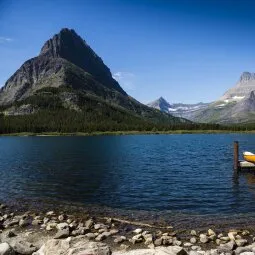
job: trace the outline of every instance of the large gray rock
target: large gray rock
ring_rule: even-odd
[[[66,239],[62,240],[58,240],[54,239],[49,240],[36,252],[32,254],[35,255],[83,255],[87,254],[92,255],[108,255],[112,254],[110,249],[106,244],[97,242],[93,242],[89,241],[86,237],[80,236],[77,237],[70,237]]]
[[[141,249],[133,250],[125,252],[113,252],[113,254],[111,255],[186,255],[187,253],[182,247],[176,246],[170,246],[168,247],[157,247],[154,249]]]
[[[15,242],[12,248],[13,248],[16,253],[24,255],[29,255],[36,251],[37,250],[39,249],[33,245],[33,244],[26,241],[20,240],[19,240]]]
[[[0,243],[0,255],[14,255],[15,253],[14,251],[8,243]]]

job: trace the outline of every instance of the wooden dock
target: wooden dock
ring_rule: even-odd
[[[241,171],[254,171],[255,174],[255,164],[244,160],[239,160],[239,144],[236,140],[234,143],[234,169],[236,172]]]

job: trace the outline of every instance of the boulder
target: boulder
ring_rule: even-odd
[[[18,241],[14,242],[13,247],[12,247],[16,253],[24,255],[30,255],[37,250],[39,249],[33,245],[33,244],[26,241],[20,240],[16,240]]]
[[[58,230],[69,229],[69,225],[66,223],[58,223],[60,224],[56,224],[58,225],[56,226]]]
[[[187,253],[182,247],[176,246],[171,246],[167,247],[156,247],[155,250],[155,255],[186,255]]]
[[[205,243],[209,242],[209,238],[204,234],[200,234],[200,241],[201,243]]]
[[[56,239],[67,238],[70,234],[69,228],[65,228],[65,229],[58,230],[58,231],[54,237]]]
[[[238,239],[236,240],[235,241],[237,246],[240,247],[244,246],[249,242],[245,239]]]
[[[77,236],[79,237],[70,237],[66,239],[62,240],[51,239],[46,242],[37,252],[33,253],[33,255],[83,255],[87,254],[92,255],[108,255],[112,254],[110,249],[106,244],[97,242],[93,242],[89,241],[86,237],[82,236]]]
[[[133,231],[133,233],[138,234],[140,234],[144,231],[140,228],[136,229]]]
[[[0,243],[0,255],[14,255],[15,253],[14,251],[8,243]]]
[[[94,223],[95,222],[91,219],[87,220],[85,223],[85,227],[88,229],[92,227]]]
[[[121,243],[126,240],[126,237],[124,236],[117,236],[114,240],[115,243]]]
[[[224,253],[231,252],[235,249],[236,245],[234,241],[231,241],[225,244],[222,244],[217,248],[219,252],[223,253],[224,251]]]

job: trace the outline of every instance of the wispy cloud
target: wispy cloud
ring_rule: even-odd
[[[8,43],[13,41],[13,39],[8,37],[4,37],[0,36],[0,43]]]
[[[134,91],[136,87],[135,86],[135,75],[133,73],[127,72],[120,72],[120,71],[113,74],[113,78],[118,81],[123,88],[124,89],[128,91]]]

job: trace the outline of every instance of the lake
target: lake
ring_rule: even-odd
[[[255,135],[249,134],[195,134],[175,135],[138,135],[116,136],[68,137],[0,137],[0,201],[13,204],[23,201],[34,203],[45,208],[51,205],[57,206],[63,204],[77,204],[87,206],[99,206],[122,210],[154,212],[183,215],[231,215],[235,214],[252,215],[255,210],[255,174],[241,174],[237,179],[233,174],[233,141],[237,139],[240,143],[240,150],[246,150],[255,151]]]

